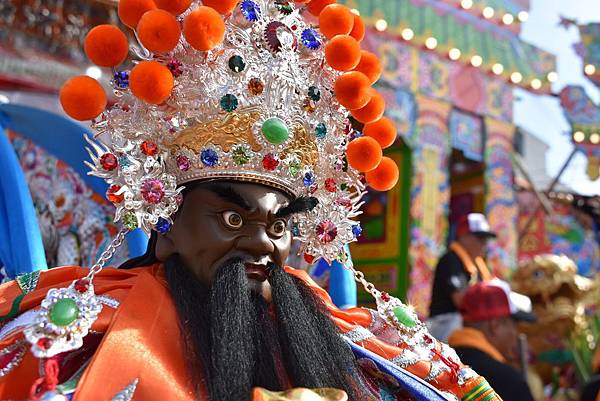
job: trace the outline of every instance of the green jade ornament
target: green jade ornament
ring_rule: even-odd
[[[76,303],[73,299],[65,298],[57,301],[52,307],[50,311],[50,319],[52,323],[58,326],[67,326],[73,322],[78,318],[79,314],[79,309]]]
[[[393,313],[400,323],[407,327],[411,328],[415,327],[417,323],[406,309],[406,308],[402,306],[398,306],[393,309]]]
[[[264,136],[269,143],[275,144],[279,144],[284,143],[288,139],[289,135],[289,131],[285,123],[280,119],[276,117],[272,117],[264,121],[261,129]]]

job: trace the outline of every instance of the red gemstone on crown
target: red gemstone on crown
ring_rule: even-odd
[[[337,186],[335,181],[333,178],[329,178],[325,180],[325,189],[330,192],[336,192],[337,188]]]
[[[103,169],[107,171],[111,171],[117,168],[118,166],[118,160],[116,156],[110,153],[106,153],[102,155],[100,159],[100,163]]]
[[[154,204],[158,204],[163,198],[165,194],[164,186],[163,182],[157,179],[147,179],[142,185],[141,192],[144,199],[148,202]]]
[[[388,293],[384,292],[382,292],[381,295],[381,299],[385,302],[391,301],[389,300],[391,299]]]
[[[50,348],[53,342],[50,338],[48,338],[44,337],[39,339],[36,344],[39,348],[46,350]]]
[[[323,243],[329,243],[333,241],[337,236],[337,228],[335,224],[329,220],[325,220],[318,224],[315,230],[318,238]]]
[[[124,194],[117,194],[117,193],[121,188],[121,186],[117,185],[111,185],[107,191],[106,195],[108,200],[113,203],[116,204],[123,202],[124,198]]]
[[[89,287],[89,280],[85,279],[80,279],[76,281],[74,285],[75,290],[81,293],[83,293],[87,291]]]
[[[158,152],[158,147],[154,142],[150,141],[143,141],[140,147],[143,153],[148,156],[155,156]]]
[[[191,167],[191,163],[190,159],[186,156],[182,155],[180,155],[176,157],[176,162],[179,169],[179,170],[184,171],[188,171]]]
[[[183,65],[179,60],[175,59],[171,59],[167,65],[167,67],[175,78],[179,77],[183,72]]]
[[[313,255],[306,253],[304,253],[303,257],[306,262],[310,264],[313,263],[313,262],[315,258]]]
[[[352,207],[352,202],[350,198],[346,197],[340,197],[335,200],[335,203],[346,208],[350,210]]]
[[[265,170],[270,171],[272,171],[276,169],[279,164],[279,162],[275,156],[273,154],[269,153],[263,157],[262,163]]]

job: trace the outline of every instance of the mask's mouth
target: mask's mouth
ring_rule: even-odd
[[[263,282],[267,280],[269,275],[267,267],[267,263],[245,263],[246,272],[248,279],[254,280],[256,281]]]

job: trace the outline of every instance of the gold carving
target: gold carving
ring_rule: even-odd
[[[294,139],[282,152],[280,156],[283,159],[287,157],[289,153],[297,155],[302,165],[309,165],[314,166],[318,158],[318,150],[314,135],[309,134],[303,126],[296,126],[293,131]]]
[[[208,122],[195,125],[185,129],[169,145],[170,149],[186,147],[198,153],[209,144],[218,145],[226,152],[230,152],[232,147],[237,144],[248,144],[254,152],[260,152],[263,148],[256,140],[252,128],[261,115],[257,112],[243,113],[245,114],[230,113],[223,119],[216,119]]]

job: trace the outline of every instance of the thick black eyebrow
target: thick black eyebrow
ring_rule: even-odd
[[[316,207],[318,203],[318,199],[314,197],[301,196],[294,199],[286,206],[282,208],[277,212],[275,216],[279,218],[289,217],[290,215],[309,211]]]
[[[251,211],[252,207],[246,199],[238,192],[234,188],[230,186],[214,185],[209,185],[206,189],[214,193],[218,196],[223,200],[234,204],[247,211]]]

